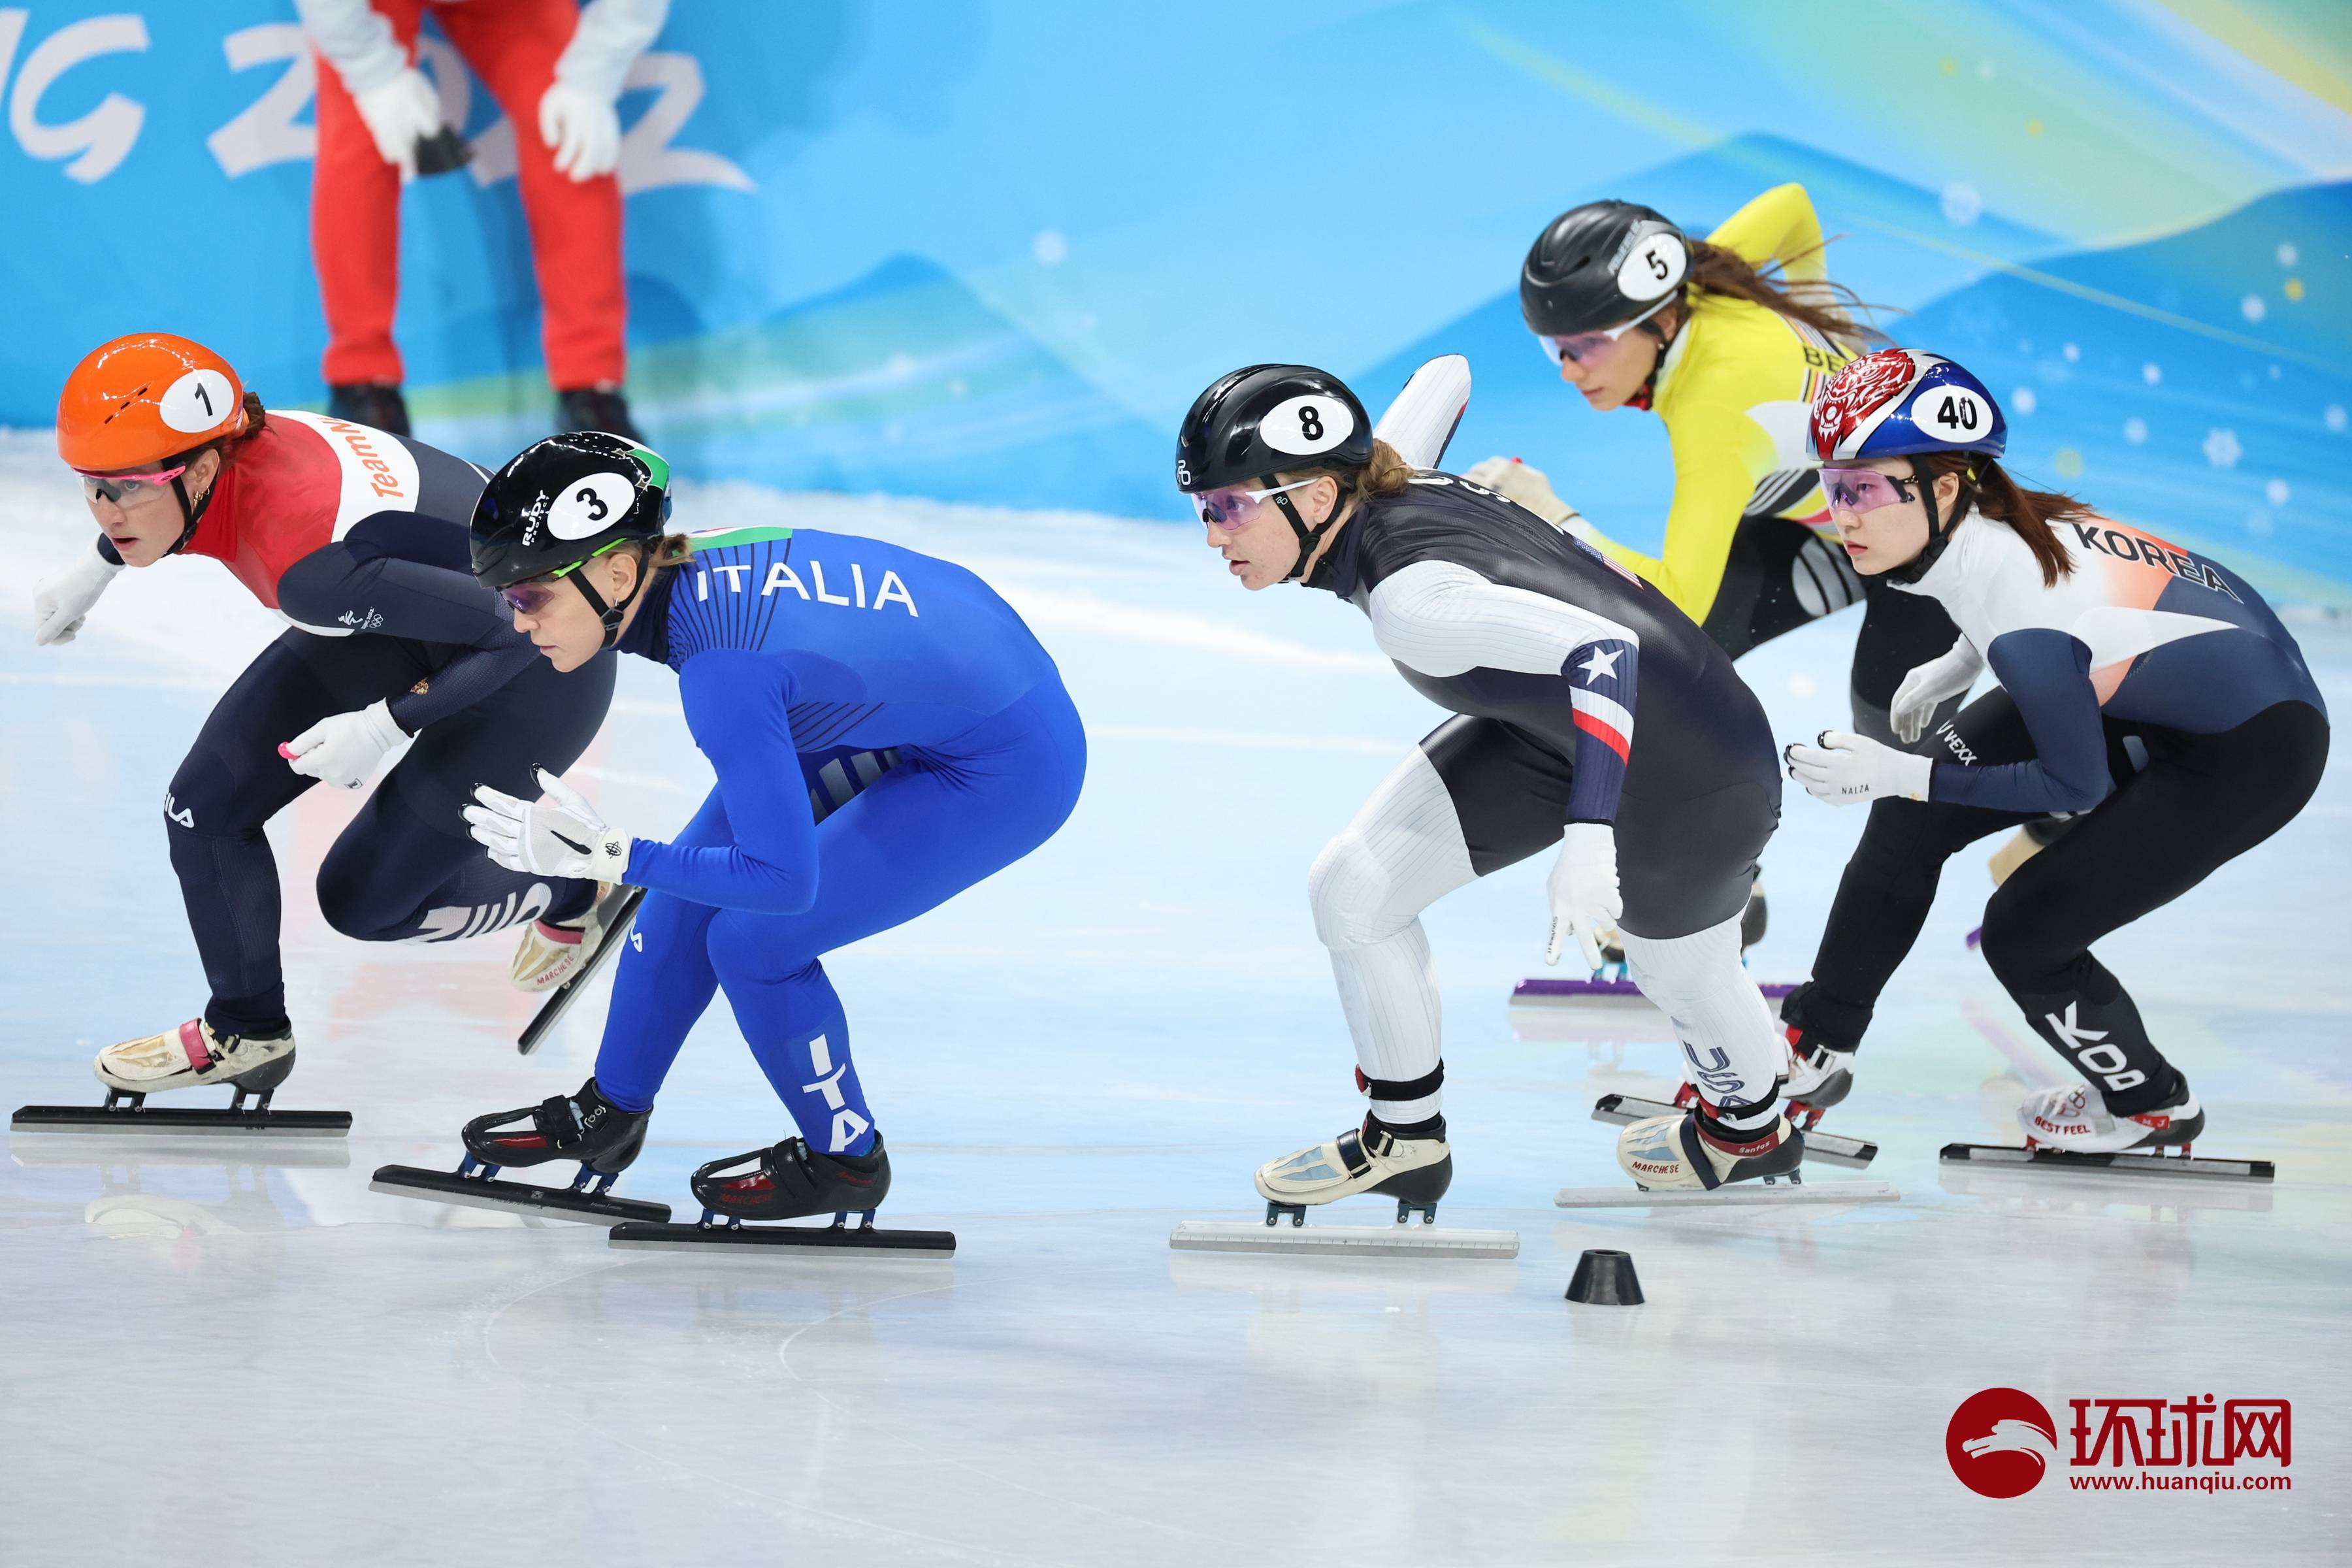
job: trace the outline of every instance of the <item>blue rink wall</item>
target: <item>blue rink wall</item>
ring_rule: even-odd
[[[1836,239],[1832,272],[1878,304],[1897,338],[1965,358],[2009,407],[2015,468],[2174,535],[2324,590],[2352,578],[2352,9],[2328,0],[2088,0],[2059,6],[1961,0],[1930,8],[1343,3],[1160,6],[682,0],[625,100],[633,390],[648,433],[689,473],[777,485],[1176,517],[1166,472],[1172,424],[1199,386],[1241,362],[1300,358],[1339,370],[1379,400],[1427,353],[1469,353],[1479,386],[1456,456],[1524,455],[1606,528],[1638,544],[1657,541],[1669,468],[1654,420],[1588,414],[1555,384],[1516,320],[1517,258],[1551,213],[1596,195],[1639,198],[1702,230],[1772,183],[1803,180]],[[64,371],[106,335],[155,326],[206,338],[270,401],[316,403],[323,332],[308,249],[310,69],[286,0],[58,1],[0,7],[7,331],[0,341],[0,422],[46,425]],[[546,427],[536,316],[507,123],[443,44],[425,59],[479,153],[470,172],[419,184],[406,195],[401,337],[423,433],[490,461]]]

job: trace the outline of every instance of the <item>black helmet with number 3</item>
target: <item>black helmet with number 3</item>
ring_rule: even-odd
[[[476,504],[469,539],[473,574],[493,591],[532,578],[569,575],[583,563],[629,542],[653,542],[664,536],[670,510],[670,468],[664,458],[642,446],[610,433],[589,431],[552,436],[524,449],[490,478]],[[579,591],[605,622],[608,644],[617,636],[624,611],[651,574],[640,574],[636,588],[619,604],[607,605],[587,583],[574,580]]]
[[[1372,462],[1374,435],[1371,422],[1360,402],[1339,377],[1312,367],[1292,363],[1247,366],[1219,378],[1197,397],[1180,427],[1175,470],[1177,488],[1192,495],[1234,487],[1272,489],[1280,472],[1328,470],[1340,476],[1342,502],[1352,484],[1351,475]],[[1271,497],[1298,536],[1302,566],[1332,521],[1311,529],[1300,517],[1287,493]]]
[[[1652,207],[1612,199],[1580,205],[1556,217],[1537,238],[1523,265],[1520,291],[1524,320],[1531,331],[1542,336],[1568,336],[1624,325],[1654,310],[1683,284],[1689,268],[1689,243],[1680,228]]]

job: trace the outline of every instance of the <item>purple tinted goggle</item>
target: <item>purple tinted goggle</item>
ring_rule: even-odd
[[[1538,341],[1547,357],[1556,368],[1567,360],[1584,365],[1598,357],[1617,342],[1626,332],[1648,321],[1674,302],[1678,296],[1673,291],[1633,320],[1613,328],[1565,335],[1538,334]]]
[[[1912,499],[1909,488],[1917,481],[1890,475],[1872,468],[1823,466],[1820,470],[1820,481],[1831,509],[1858,512],[1866,512]]]
[[[1231,531],[1247,526],[1256,521],[1267,499],[1312,485],[1316,480],[1311,479],[1269,489],[1255,489],[1233,488],[1193,493],[1190,496],[1198,516],[1205,523]]]

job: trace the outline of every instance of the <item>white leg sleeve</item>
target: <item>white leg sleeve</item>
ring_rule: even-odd
[[[1778,1110],[1786,1048],[1759,990],[1740,963],[1740,920],[1736,917],[1709,929],[1675,939],[1653,939],[1622,931],[1629,972],[1643,994],[1668,1014],[1683,1047],[1691,1081],[1727,1123],[1739,1127],[1766,1125]]]
[[[1349,826],[1324,849],[1309,873],[1308,890],[1318,936],[1329,949],[1340,999],[1363,1072],[1370,1079],[1408,1081],[1430,1074],[1440,1060],[1440,999],[1419,911],[1443,895],[1475,879],[1458,818],[1444,785],[1425,754],[1416,747],[1370,798]],[[1438,1113],[1440,1096],[1434,1092],[1405,1100],[1373,1100],[1373,1110],[1383,1121],[1408,1124]]]

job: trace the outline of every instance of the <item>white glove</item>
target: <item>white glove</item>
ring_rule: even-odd
[[[355,103],[384,162],[399,166],[404,176],[414,174],[417,142],[442,130],[444,122],[439,97],[428,78],[410,65],[390,79],[354,95]]]
[[[1613,827],[1605,824],[1577,822],[1565,826],[1561,852],[1549,878],[1548,889],[1552,916],[1545,959],[1547,965],[1557,965],[1571,932],[1580,945],[1589,971],[1598,971],[1602,965],[1601,938],[1614,930],[1622,911]]]
[[[508,795],[486,784],[476,787],[475,797],[479,804],[463,809],[473,837],[485,846],[492,860],[509,868],[534,875],[585,879],[614,883],[625,881],[632,835],[609,826],[585,798],[543,767],[535,775],[545,795],[535,804]]]
[[[122,566],[103,558],[94,547],[88,549],[65,568],[38,583],[34,593],[34,629],[37,647],[73,641],[88,613]]]
[[[1982,668],[1982,660],[1968,639],[1962,637],[1944,656],[1912,668],[1898,686],[1890,707],[1891,728],[1906,745],[1916,742],[1924,731],[1927,720],[1939,702],[1967,693]]]
[[[622,132],[614,101],[559,79],[544,93],[539,110],[540,133],[552,153],[555,168],[576,183],[612,174],[619,162]]]
[[[1843,805],[1889,796],[1927,800],[1932,776],[1933,758],[1903,752],[1864,736],[1832,731],[1820,733],[1817,746],[1792,742],[1784,752],[1790,776],[1816,798]]]
[[[344,789],[358,789],[372,777],[384,755],[409,737],[391,716],[387,700],[380,700],[366,709],[331,716],[278,748],[293,771]]]
[[[1571,529],[1571,521],[1581,522],[1580,513],[1556,495],[1545,473],[1515,458],[1496,456],[1475,465],[1462,478],[1488,489],[1562,529]]]

